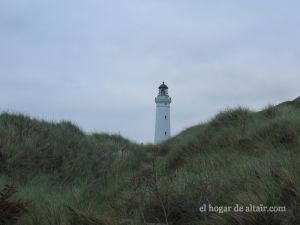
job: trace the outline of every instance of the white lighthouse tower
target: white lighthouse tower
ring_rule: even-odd
[[[169,138],[170,136],[170,107],[171,99],[168,95],[168,87],[163,82],[159,87],[159,93],[157,97],[155,98],[156,106],[156,113],[155,130],[155,134],[154,143],[156,144],[161,142]]]

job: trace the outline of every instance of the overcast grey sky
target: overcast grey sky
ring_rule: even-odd
[[[225,107],[246,106],[256,110],[270,104],[274,104],[300,96],[300,28],[300,1],[253,0],[249,1],[151,0],[4,0],[0,2],[0,110],[25,113],[31,116],[53,121],[70,120],[88,132],[105,132],[118,133],[136,142],[152,142],[154,135],[155,105],[154,99],[157,94],[159,85],[164,80],[169,87],[169,93],[173,101],[171,105],[171,132],[175,134],[188,127],[207,120]]]

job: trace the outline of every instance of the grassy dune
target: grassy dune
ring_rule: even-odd
[[[69,122],[53,123],[32,119],[26,116],[4,113],[0,115],[0,188],[7,184],[14,185],[18,191],[11,200],[22,199],[29,202],[28,211],[16,223],[21,225],[96,225],[139,224],[159,223],[173,225],[245,225],[276,225],[282,224],[291,225],[300,223],[300,147],[300,104],[295,102],[287,102],[277,106],[270,106],[259,112],[252,112],[245,108],[230,109],[220,113],[206,123],[192,127],[160,145],[138,145],[117,135],[99,134],[88,135]],[[204,204],[218,206],[250,205],[284,206],[287,211],[274,213],[267,212],[255,213],[230,211],[226,213],[200,212],[198,208]]]

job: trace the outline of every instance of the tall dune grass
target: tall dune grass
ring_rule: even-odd
[[[30,201],[29,212],[17,222],[23,225],[63,225],[138,224],[159,223],[173,225],[193,224],[202,225],[218,225],[222,224],[235,225],[253,224],[257,225],[276,224],[290,225],[300,223],[299,205],[300,201],[300,105],[289,102],[278,106],[269,106],[259,112],[253,112],[245,108],[229,109],[220,113],[206,123],[189,128],[178,135],[159,145],[145,145],[133,143],[117,135],[95,134],[88,135],[69,122],[53,123],[32,119],[26,116],[4,113],[0,115],[0,185],[11,184],[18,187],[17,197]],[[261,204],[268,206],[286,206],[286,212],[274,213],[258,213],[232,212],[224,213],[200,212],[198,208],[204,204],[223,206]]]

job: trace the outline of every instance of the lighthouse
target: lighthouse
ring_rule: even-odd
[[[159,87],[159,93],[157,97],[155,98],[156,108],[155,132],[155,134],[154,143],[157,144],[169,138],[170,136],[170,107],[171,99],[168,94],[168,89],[167,85],[163,82]]]

